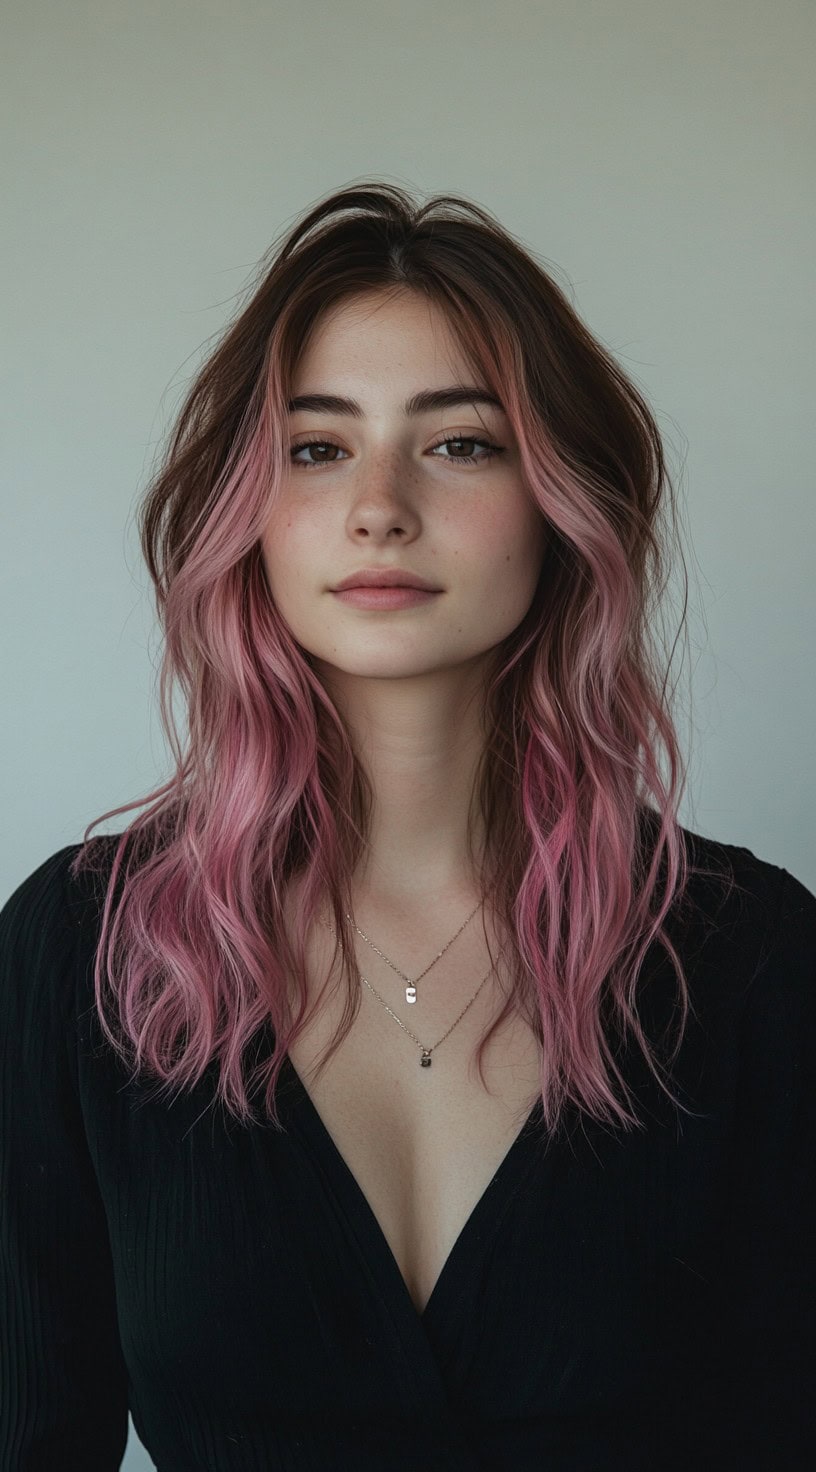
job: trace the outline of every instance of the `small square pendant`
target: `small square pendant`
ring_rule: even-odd
[[[421,1059],[421,1066],[426,1067],[431,1067],[432,1059],[429,1053],[423,1052]]]
[[[407,1003],[416,1003],[416,989],[413,984],[409,984],[406,988],[405,993]]]

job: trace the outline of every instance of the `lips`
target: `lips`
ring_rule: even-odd
[[[366,587],[357,585],[346,589],[333,590],[332,595],[339,601],[361,609],[380,611],[406,609],[431,603],[433,599],[442,596],[440,591],[404,586],[370,586]]]
[[[441,592],[440,588],[422,577],[406,570],[392,569],[364,569],[350,575],[332,588],[334,592],[345,591],[355,588],[412,588],[430,592]]]

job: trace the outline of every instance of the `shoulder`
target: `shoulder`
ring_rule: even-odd
[[[75,924],[83,907],[104,895],[109,877],[116,844],[122,835],[97,835],[90,840],[87,850],[87,863],[77,874],[73,873],[73,864],[83,846],[80,842],[67,845],[50,854],[22,879],[0,909],[0,934],[6,938],[23,930],[30,941]]]
[[[52,853],[22,879],[0,910],[0,1027],[7,1047],[37,1050],[41,1061],[55,1048],[55,1040],[69,1019],[74,1002],[76,931],[66,900],[67,867],[75,847],[70,846]],[[18,1054],[18,1067],[32,1066],[29,1051]]]
[[[77,952],[83,920],[90,907],[98,915],[98,901],[107,884],[114,839],[105,836],[92,842],[93,867],[74,875],[71,867],[83,845],[74,842],[51,853],[23,878],[0,908],[0,1011],[4,1027],[43,1025],[45,1018],[65,1019],[74,1002]]]
[[[22,879],[0,909],[0,936],[5,947],[11,944],[32,951],[59,933],[70,921],[67,899],[68,866],[79,846],[69,845],[52,853]]]
[[[816,894],[786,868],[760,856],[747,847],[714,839],[683,827],[681,831],[692,870],[692,884],[698,898],[715,914],[719,908],[723,924],[750,924],[760,929],[764,926],[774,931],[789,918],[810,927],[812,932],[816,919]]]
[[[816,1000],[816,895],[803,881],[783,866],[763,858],[747,847],[726,843],[682,829],[693,872],[688,885],[697,915],[695,934],[704,964],[739,982],[739,999],[754,1020],[771,1011],[790,1020],[795,1015],[812,1030]]]

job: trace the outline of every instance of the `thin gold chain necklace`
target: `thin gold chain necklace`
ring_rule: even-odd
[[[460,1021],[477,997],[487,982],[494,968],[493,963],[474,994],[446,1033],[432,1047],[426,1047],[393,1011],[385,1000],[366,978],[360,972],[360,978],[380,1003],[421,1050],[420,1065],[424,1067],[430,1067],[432,1062],[432,1053],[441,1044]],[[407,984],[405,989],[406,1001],[413,1004],[417,1000],[416,983],[432,968],[462,931],[479,908],[479,904],[448,943],[437,955],[425,970],[413,981],[390,960],[356,924],[347,911],[346,918],[363,938]],[[328,928],[336,935],[335,928],[329,924]]]

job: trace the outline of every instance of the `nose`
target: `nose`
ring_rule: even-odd
[[[387,539],[405,541],[410,540],[418,534],[421,525],[414,499],[410,493],[409,478],[411,473],[395,455],[383,458],[375,465],[369,466],[362,472],[349,510],[348,531],[357,539],[379,542]]]

